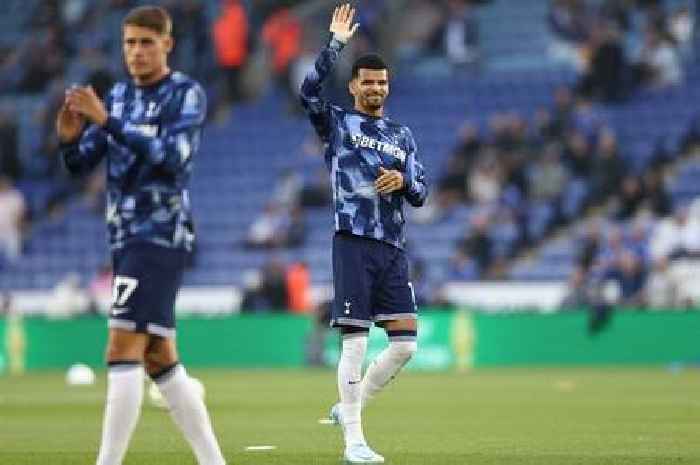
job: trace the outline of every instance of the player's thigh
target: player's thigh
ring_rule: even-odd
[[[106,353],[106,358],[108,362],[125,361],[138,361],[142,363],[148,342],[148,336],[144,334],[116,328],[110,328],[108,338]]]
[[[417,307],[411,281],[410,283],[408,262],[405,251],[393,248],[387,250],[384,258],[387,264],[380,279],[376,281],[372,302],[375,322],[379,325],[385,326],[384,322],[395,322],[402,325],[412,326],[412,323],[399,323],[399,321],[414,321],[417,317]]]
[[[372,326],[372,317],[370,305],[371,290],[372,284],[367,268],[366,257],[366,239],[346,234],[335,234],[333,241],[333,274],[334,296],[331,312],[331,326],[337,327],[346,326],[368,328]]]

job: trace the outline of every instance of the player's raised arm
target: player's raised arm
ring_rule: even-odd
[[[329,128],[330,108],[328,102],[321,97],[322,83],[332,71],[341,51],[355,33],[360,24],[353,24],[355,11],[349,3],[335,8],[329,30],[332,34],[331,41],[321,52],[315,63],[314,68],[306,77],[301,88],[301,101],[321,139],[326,141],[330,132]]]
[[[419,207],[423,205],[428,195],[428,190],[425,175],[425,170],[423,166],[420,162],[417,155],[417,145],[410,131],[407,140],[408,148],[404,178],[405,176],[404,196],[409,203],[415,207]]]
[[[59,110],[56,120],[56,129],[60,144],[60,150],[62,158],[67,169],[71,173],[77,175],[89,172],[99,163],[106,154],[108,145],[106,134],[93,124],[86,127],[86,121],[83,115],[70,108],[67,97],[66,100]]]

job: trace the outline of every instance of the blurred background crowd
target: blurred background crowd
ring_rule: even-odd
[[[700,248],[700,109],[700,67],[696,29],[698,2],[687,0],[358,0],[360,32],[345,52],[327,94],[339,103],[350,104],[345,87],[353,58],[368,51],[380,50],[391,63],[392,89],[388,115],[413,128],[432,188],[428,206],[411,212],[408,233],[415,288],[421,304],[450,304],[442,289],[445,282],[500,281],[568,281],[561,309],[620,304],[636,308],[693,307],[700,295],[693,280]],[[209,122],[192,186],[199,241],[186,282],[190,286],[234,286],[241,290],[243,310],[286,309],[303,312],[321,300],[311,289],[330,282],[331,194],[320,144],[301,111],[296,92],[325,40],[332,1],[232,0],[162,0],[174,19],[175,48],[170,64],[203,82],[209,97]],[[110,294],[110,274],[103,223],[104,174],[101,169],[81,180],[68,179],[58,160],[54,118],[65,88],[74,83],[91,83],[102,96],[123,73],[119,35],[121,19],[129,9],[143,2],[131,0],[4,0],[0,6],[0,291],[22,289],[51,290],[57,300],[79,298],[83,311],[95,310]]]

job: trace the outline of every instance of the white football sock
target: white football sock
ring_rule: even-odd
[[[101,443],[96,465],[121,465],[124,456],[131,436],[138,420],[143,397],[144,373],[142,365],[137,363],[117,364],[110,367],[108,371],[108,382],[106,403],[105,407]]]
[[[362,366],[367,348],[368,334],[363,332],[343,335],[342,351],[338,367],[338,385],[340,397],[340,409],[343,420],[343,427],[346,445],[365,443],[361,420],[361,392]]]
[[[199,465],[225,465],[225,460],[221,452],[216,438],[203,400],[196,390],[182,365],[178,364],[166,373],[161,375],[155,380],[169,408],[172,417],[193,449]]]
[[[404,341],[390,341],[389,346],[381,353],[377,357],[369,366],[365,374],[361,384],[361,399],[362,407],[389,383],[408,362],[416,352],[418,343],[414,340],[406,340]]]

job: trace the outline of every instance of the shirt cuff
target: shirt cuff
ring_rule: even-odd
[[[119,140],[123,140],[123,127],[121,121],[113,116],[109,116],[103,128],[108,134],[112,135],[115,139]]]
[[[336,38],[335,39],[335,35],[332,35],[329,45],[329,47],[337,51],[341,51],[345,46],[346,44]]]
[[[59,140],[59,151],[63,151],[72,149],[79,145],[80,139],[80,137],[74,141],[70,142],[64,142]]]

